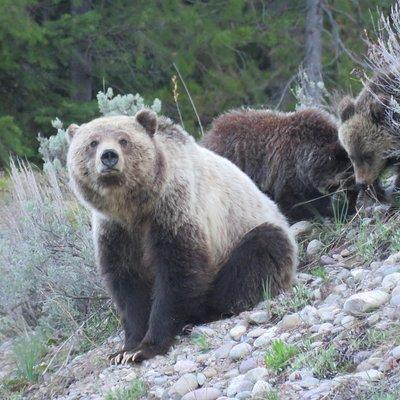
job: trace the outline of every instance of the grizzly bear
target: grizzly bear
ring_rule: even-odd
[[[351,164],[346,153],[338,141],[336,120],[326,112],[312,107],[293,112],[279,112],[268,110],[240,109],[231,111],[216,118],[202,141],[202,145],[233,162],[253,180],[262,192],[268,195],[277,203],[284,214],[293,222],[318,216],[332,216],[335,212],[328,194],[337,191],[342,183],[346,184],[350,210],[354,209],[358,191],[351,190],[352,180]]]
[[[251,307],[261,300],[267,283],[273,295],[291,286],[297,262],[297,248],[285,218],[279,211],[274,202],[262,194],[250,179],[229,161],[196,144],[193,138],[172,121],[149,110],[141,110],[135,117],[121,116],[99,118],[80,126],[73,125],[67,130],[70,142],[67,161],[72,186],[77,196],[92,212],[95,248],[98,265],[122,319],[125,336],[125,347],[110,357],[113,363],[137,362],[167,352],[175,336],[187,324],[208,321]]]
[[[339,128],[339,140],[348,154],[354,167],[356,183],[364,190],[369,189],[374,198],[381,201],[389,200],[379,182],[380,175],[386,168],[399,162],[399,157],[394,156],[399,149],[398,135],[393,133],[393,128],[397,129],[391,109],[391,97],[395,94],[388,83],[391,79],[383,75],[377,75],[366,83],[356,100],[346,96],[339,105],[341,124]],[[394,189],[400,187],[399,171],[397,171]]]

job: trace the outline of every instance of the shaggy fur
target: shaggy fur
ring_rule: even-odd
[[[122,318],[125,335],[125,348],[111,357],[114,363],[143,360],[167,352],[175,336],[185,324],[214,319],[252,306],[262,299],[263,287],[268,283],[275,294],[291,286],[297,260],[297,248],[284,217],[273,202],[261,193],[250,179],[229,161],[197,145],[183,129],[166,118],[157,118],[155,114],[146,110],[133,117],[111,117],[97,119],[79,127],[69,129],[71,140],[68,156],[68,166],[72,184],[76,194],[93,212],[94,239],[98,264]],[[102,156],[110,150],[118,155],[115,165],[109,168],[102,161]]]
[[[379,201],[386,199],[378,181],[380,174],[389,166],[399,162],[399,158],[390,156],[398,145],[398,140],[390,133],[389,120],[387,113],[387,106],[390,102],[391,93],[387,90],[384,79],[377,76],[364,86],[356,100],[346,96],[339,105],[341,124],[339,130],[339,139],[347,152],[353,164],[357,184],[363,187],[372,186]],[[398,170],[394,188],[399,188],[400,179]]]
[[[265,193],[277,203],[288,218],[294,221],[319,216],[331,216],[333,212],[329,196],[323,195],[338,189],[342,179],[349,178],[347,184],[351,185],[351,163],[338,141],[336,123],[330,115],[318,109],[306,109],[291,113],[284,113],[267,110],[239,109],[225,114],[214,120],[210,130],[202,141],[203,146],[230,160],[246,173],[257,185]],[[350,197],[351,208],[355,206],[356,191]]]

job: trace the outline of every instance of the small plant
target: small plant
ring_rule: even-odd
[[[303,368],[312,369],[314,376],[320,379],[330,378],[341,372],[348,372],[354,367],[352,363],[349,362],[347,357],[341,354],[337,348],[333,346],[329,346],[328,348],[316,349],[311,349],[308,345],[301,354],[300,352],[297,357],[293,360],[292,367],[293,370],[298,370]]]
[[[115,389],[110,391],[105,395],[104,400],[136,400],[145,395],[146,393],[146,388],[144,383],[139,379],[135,378],[129,388],[125,388]]]
[[[95,346],[102,343],[109,337],[118,330],[119,320],[117,316],[113,311],[111,304],[110,306],[110,310],[107,312],[100,313],[91,319],[83,326],[82,330],[83,340],[80,346],[80,352],[85,352],[89,350]]]
[[[12,377],[14,378],[2,380],[0,383],[0,399],[15,400],[22,400],[23,398],[22,394],[28,384],[28,382],[25,378],[21,377]]]
[[[97,99],[100,112],[103,116],[124,115],[133,116],[140,110],[146,107],[150,108],[158,114],[161,110],[161,102],[157,97],[153,102],[151,106],[146,106],[144,100],[138,93],[134,95],[133,94],[121,95],[114,96],[112,88],[108,88],[106,92],[102,92],[100,91],[97,95]]]
[[[205,353],[209,351],[211,348],[211,344],[206,335],[204,334],[196,333],[192,338],[192,343],[198,346],[201,352]]]
[[[264,400],[279,400],[278,393],[276,390],[272,390],[274,391],[270,391],[265,394]]]
[[[273,312],[275,314],[279,317],[281,317],[287,314],[295,312],[301,309],[309,303],[311,298],[311,292],[304,284],[300,283],[293,287],[293,291],[289,294],[284,297],[279,301],[275,302]]]
[[[41,367],[40,363],[42,358],[46,352],[45,336],[41,333],[35,332],[37,333],[27,333],[17,339],[14,344],[13,349],[14,356],[18,371],[19,376],[30,382],[37,382],[41,372]]]
[[[290,361],[298,354],[299,350],[296,346],[291,345],[287,344],[281,340],[277,340],[272,343],[271,348],[265,355],[264,361],[267,367],[272,369],[277,373],[281,372],[286,369],[289,365]]]
[[[315,268],[310,271],[310,274],[315,277],[320,278],[325,281],[327,280],[328,276],[328,275],[325,268],[322,266],[320,266]]]

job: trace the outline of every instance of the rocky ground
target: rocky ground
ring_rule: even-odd
[[[232,318],[197,327],[188,335],[180,337],[169,353],[135,366],[109,366],[105,356],[121,346],[121,336],[113,337],[101,346],[74,358],[57,371],[44,373],[41,383],[29,387],[22,397],[28,399],[54,399],[61,400],[84,399],[128,400],[133,399],[213,400],[244,399],[286,400],[359,399],[390,400],[400,399],[400,253],[391,252],[384,246],[361,247],[356,236],[366,234],[365,243],[376,233],[377,225],[372,217],[364,217],[363,224],[375,227],[365,231],[358,228],[333,226],[329,232],[307,222],[301,222],[293,226],[304,250],[295,288],[276,299],[269,299],[267,289],[264,301],[254,309]],[[3,377],[12,371],[13,367],[7,354],[9,342],[5,342],[0,349],[0,364]],[[380,220],[382,226],[392,223]]]

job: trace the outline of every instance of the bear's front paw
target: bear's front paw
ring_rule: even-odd
[[[109,358],[111,365],[126,365],[129,363],[139,363],[144,360],[152,358],[160,354],[165,354],[168,349],[163,348],[155,346],[145,345],[140,345],[135,349],[127,351],[121,351],[110,356]]]
[[[113,353],[108,356],[108,360],[109,360],[111,365],[118,365],[122,363],[123,355],[128,351],[124,350],[120,350],[120,351]]]

